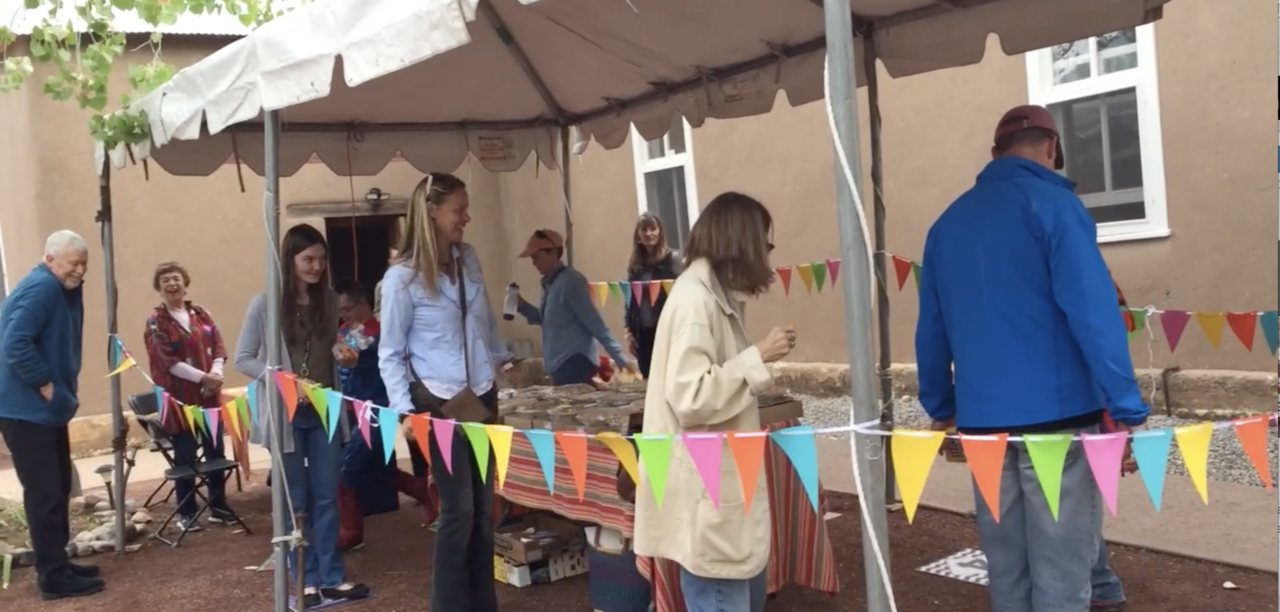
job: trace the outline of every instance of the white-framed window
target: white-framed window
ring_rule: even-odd
[[[1026,53],[1030,103],[1047,107],[1052,113],[1059,129],[1066,162],[1063,174],[1077,183],[1077,192],[1098,224],[1099,243],[1166,237],[1171,233],[1167,213],[1154,28],[1149,24]]]
[[[668,134],[658,139],[646,141],[633,128],[632,134],[639,213],[652,212],[662,220],[669,245],[672,249],[682,250],[699,210],[693,156],[692,129],[680,115],[674,115]]]

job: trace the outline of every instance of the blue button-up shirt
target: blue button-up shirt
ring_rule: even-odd
[[[413,411],[408,388],[413,379],[409,369],[410,365],[432,395],[444,399],[451,399],[467,387],[468,373],[464,366],[462,314],[457,284],[443,274],[439,276],[437,295],[430,295],[425,285],[406,263],[397,263],[388,269],[382,283],[381,335],[378,353],[380,371],[387,390],[390,408],[403,414]],[[502,341],[485,286],[480,261],[473,247],[464,244],[457,249],[462,260],[467,309],[466,339],[469,356],[470,388],[478,395],[488,392],[494,385],[496,369],[511,358]]]
[[[578,271],[562,264],[542,279],[542,294],[540,308],[526,302],[519,305],[519,312],[530,324],[542,326],[542,346],[544,363],[548,372],[554,371],[573,355],[584,355],[594,363],[596,359],[596,341],[602,345],[615,362],[624,367],[629,363],[620,345],[614,338],[591,299],[591,288],[585,277]]]

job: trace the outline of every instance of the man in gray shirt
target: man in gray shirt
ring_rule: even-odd
[[[581,273],[563,263],[564,238],[554,230],[538,230],[530,237],[520,258],[529,258],[542,277],[542,293],[540,306],[534,306],[520,297],[518,311],[530,324],[542,326],[542,348],[545,367],[554,385],[590,384],[597,368],[595,344],[599,342],[617,364],[638,376],[638,365],[624,353],[622,347],[614,338],[592,301],[590,284]]]

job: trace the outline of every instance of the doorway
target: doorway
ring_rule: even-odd
[[[352,217],[329,217],[325,219],[326,237],[330,247],[330,278],[333,283],[348,279],[354,279],[360,282],[368,292],[372,292],[375,285],[381,280],[387,269],[390,249],[395,247],[398,241],[397,224],[402,215],[364,215]]]

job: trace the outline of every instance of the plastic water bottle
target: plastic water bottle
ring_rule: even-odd
[[[506,295],[504,300],[503,315],[504,320],[510,321],[514,319],[518,309],[519,301],[519,286],[515,283],[510,283],[507,288]]]

